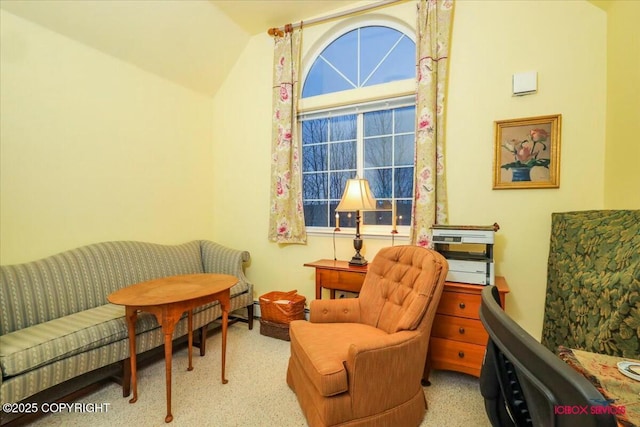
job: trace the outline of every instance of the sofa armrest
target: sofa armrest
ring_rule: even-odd
[[[310,304],[310,321],[313,323],[360,323],[360,307],[358,298],[343,298],[345,299],[312,300]]]
[[[238,278],[240,283],[252,290],[253,286],[245,275],[243,267],[245,262],[250,261],[250,253],[247,251],[233,249],[210,241],[200,240],[203,266],[205,273],[210,273],[227,274],[232,275]]]

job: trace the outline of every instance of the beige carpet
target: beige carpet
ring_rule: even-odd
[[[187,372],[187,349],[174,353],[172,411],[174,419],[170,426],[210,426],[214,427],[241,426],[307,426],[294,394],[288,387],[285,380],[289,349],[289,342],[259,335],[259,322],[255,322],[254,330],[249,331],[245,323],[236,323],[229,328],[226,365],[228,384],[222,385],[220,381],[220,348],[221,336],[218,332],[208,339],[206,357],[200,358],[194,348],[194,371]],[[139,371],[138,380],[138,402],[131,404],[122,395],[121,388],[113,383],[77,401],[86,404],[109,404],[107,413],[56,413],[37,420],[31,426],[117,426],[132,425],[138,427],[166,425],[164,421],[166,407],[164,362],[162,360]],[[476,378],[452,372],[436,371],[431,374],[432,386],[424,387],[429,407],[422,426],[480,427],[489,426]]]

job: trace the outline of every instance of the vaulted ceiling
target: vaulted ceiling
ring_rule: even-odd
[[[334,9],[347,7],[359,2],[348,0],[328,1],[284,0],[135,0],[122,1],[100,0],[50,0],[46,1],[0,0],[0,8],[10,13],[127,62],[186,87],[207,95],[214,95],[228,74],[250,38],[270,28],[320,15]]]
[[[210,96],[214,95],[230,71],[250,38],[272,27],[280,27],[289,22],[296,22],[325,14],[330,11],[349,8],[377,1],[330,0],[72,0],[27,1],[23,0],[0,0],[0,8],[6,11],[117,58],[188,88]],[[596,6],[606,9],[611,1],[591,0]]]

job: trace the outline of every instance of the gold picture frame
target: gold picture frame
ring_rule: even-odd
[[[495,121],[495,133],[493,173],[493,189],[524,189],[547,188],[559,188],[560,156],[561,124],[561,114]]]

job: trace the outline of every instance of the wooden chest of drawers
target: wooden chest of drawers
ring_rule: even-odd
[[[469,374],[479,377],[480,373],[488,336],[479,318],[479,311],[483,286],[452,282],[446,282],[442,297],[438,307],[432,330],[429,348],[429,358],[428,367],[434,369],[452,370]],[[496,277],[495,281],[499,291],[503,308],[505,297],[509,290],[504,277]],[[429,375],[427,371],[425,378]]]

